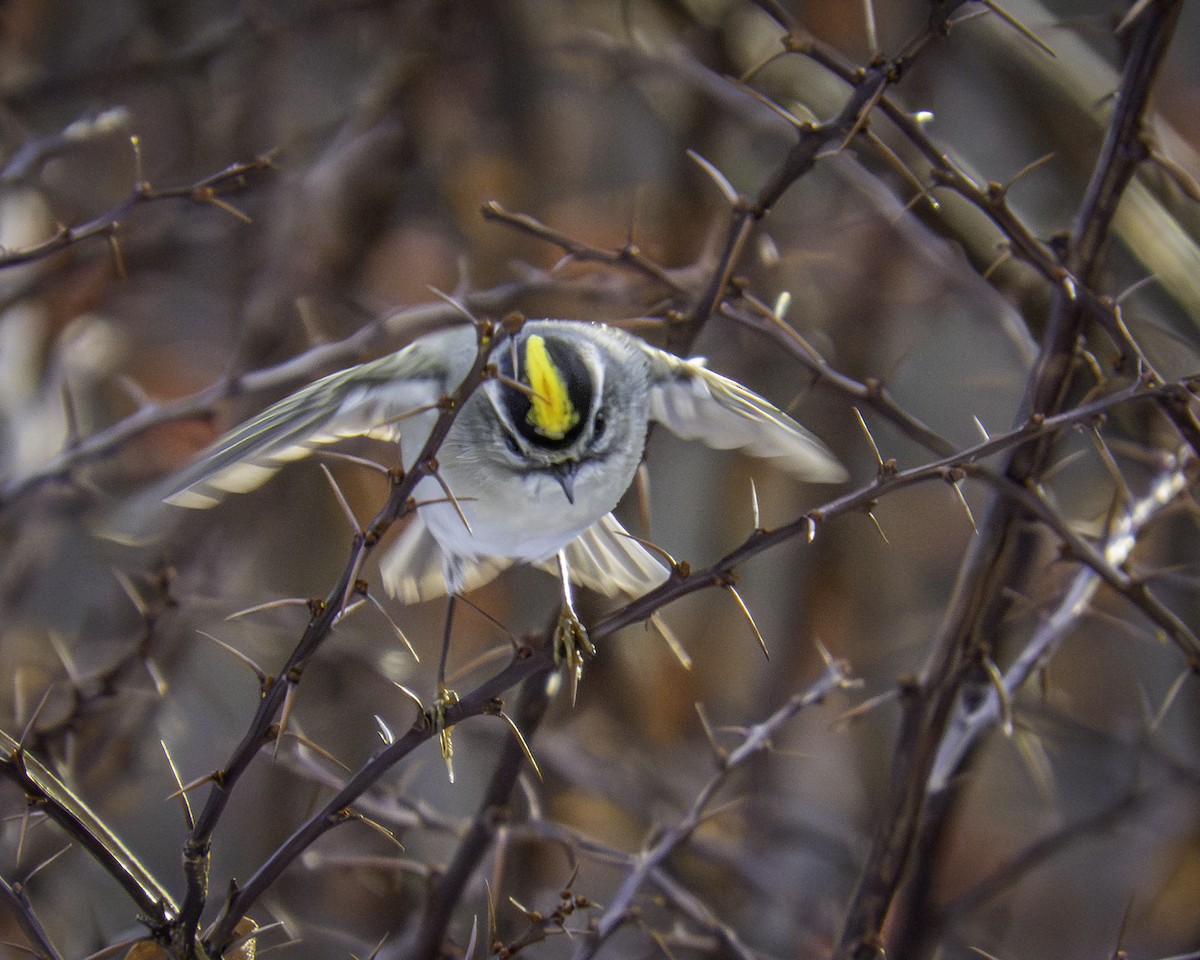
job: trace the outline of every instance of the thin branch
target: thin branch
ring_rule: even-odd
[[[589,960],[609,936],[628,920],[637,893],[667,858],[684,844],[707,818],[711,801],[733,772],[752,757],[766,751],[780,728],[802,710],[822,702],[831,692],[853,685],[844,665],[834,661],[827,663],[824,674],[806,689],[797,693],[765,720],[749,729],[737,747],[727,753],[717,772],[704,784],[683,816],[673,824],[661,830],[654,845],[635,856],[632,869],[604,911],[591,926],[588,937],[580,939],[572,960]]]

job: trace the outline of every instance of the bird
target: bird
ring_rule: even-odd
[[[415,487],[416,514],[380,559],[380,577],[389,594],[406,603],[460,595],[484,585],[514,563],[532,564],[560,576],[563,600],[555,648],[577,682],[585,654],[594,652],[574,608],[572,582],[610,596],[639,596],[663,583],[671,572],[644,543],[628,534],[612,512],[634,480],[652,422],[687,440],[699,440],[716,449],[740,449],[808,482],[837,483],[848,478],[845,469],[824,443],[757,393],[709,369],[702,358],[685,359],[654,347],[621,328],[588,320],[527,320],[510,336],[481,336],[476,325],[462,324],[422,336],[398,351],[323,377],[285,398],[221,438],[172,480],[165,502],[183,508],[210,508],[227,494],[253,491],[285,465],[343,438],[363,436],[399,444],[403,469],[411,469],[439,414],[439,402],[467,377],[481,348],[489,352],[490,373],[464,401],[437,454],[437,476],[424,476]]]

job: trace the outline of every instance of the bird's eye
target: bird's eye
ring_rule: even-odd
[[[607,427],[607,420],[603,411],[597,411],[593,420],[593,442],[597,441],[602,438]]]

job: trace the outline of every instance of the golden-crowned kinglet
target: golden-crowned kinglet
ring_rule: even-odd
[[[465,402],[437,455],[439,479],[426,476],[415,488],[418,512],[380,561],[385,588],[406,602],[464,592],[485,583],[515,561],[537,564],[564,576],[564,611],[578,627],[570,602],[569,579],[606,594],[640,595],[667,579],[666,566],[626,532],[611,513],[631,483],[642,456],[650,421],[658,421],[683,439],[698,439],[715,448],[737,448],[774,462],[798,478],[818,482],[844,481],[846,472],[823,443],[767,401],[737,383],[708,370],[700,360],[684,360],[613,327],[595,323],[543,320],[526,322],[513,337],[497,339],[491,358],[500,375],[485,381]],[[212,507],[226,493],[255,489],[284,464],[338,438],[362,435],[400,442],[406,470],[420,451],[438,414],[437,401],[463,381],[476,358],[476,329],[465,325],[421,337],[405,349],[317,380],[222,438],[181,475],[168,503],[186,507]]]

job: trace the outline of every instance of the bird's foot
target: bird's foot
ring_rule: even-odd
[[[571,607],[564,607],[560,614],[554,637],[556,663],[564,666],[570,690],[572,707],[575,703],[578,686],[585,660],[595,654],[596,650],[590,640],[586,629]]]

